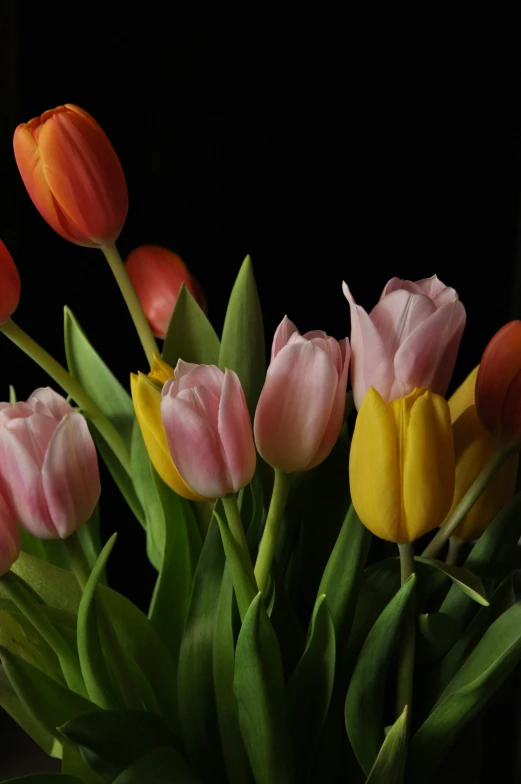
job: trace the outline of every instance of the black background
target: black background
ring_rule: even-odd
[[[304,330],[321,328],[339,338],[349,334],[349,309],[340,289],[345,278],[361,305],[372,307],[390,276],[415,279],[435,274],[458,290],[469,314],[453,386],[477,363],[486,341],[500,325],[521,312],[516,271],[520,178],[520,70],[517,49],[493,34],[486,18],[445,19],[425,10],[424,16],[385,16],[351,10],[291,12],[289,6],[242,2],[145,3],[111,17],[109,4],[78,5],[76,18],[60,5],[2,3],[0,62],[5,82],[0,133],[0,234],[16,259],[22,279],[22,299],[14,319],[59,358],[63,360],[62,305],[69,305],[102,355],[126,384],[129,372],[146,366],[120,295],[100,252],[71,245],[54,233],[39,216],[25,192],[12,155],[12,133],[17,124],[61,103],[74,102],[91,112],[107,132],[122,161],[131,195],[128,220],[118,243],[122,256],[141,243],[163,244],[182,255],[208,295],[210,317],[219,331],[234,278],[245,254],[252,254],[263,307],[268,342],[285,312]],[[120,540],[111,562],[116,586],[144,605],[154,577],[144,557],[142,534],[106,483],[102,504],[104,535],[119,528]],[[0,341],[0,398],[5,399],[11,382],[23,398],[48,378],[4,339]]]

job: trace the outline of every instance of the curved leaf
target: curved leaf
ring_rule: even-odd
[[[472,572],[464,568],[446,564],[438,560],[415,556],[415,562],[422,563],[438,570],[447,575],[457,587],[474,601],[483,606],[488,606],[484,588],[480,579]]]
[[[187,362],[202,364],[218,364],[220,347],[219,340],[212,326],[204,313],[184,284],[182,284],[179,292],[163,346],[162,357],[166,362],[174,368],[180,358]]]
[[[34,742],[49,756],[60,758],[62,753],[62,747],[50,733],[42,727],[42,726],[25,707],[11,685],[3,668],[0,668],[0,705]]]
[[[192,774],[182,756],[173,749],[168,747],[155,749],[137,760],[114,780],[113,784],[161,784],[199,784],[199,780]]]
[[[374,765],[369,774],[366,784],[402,784],[403,782],[407,751],[407,705],[404,710],[389,731],[378,754]]]
[[[36,774],[30,774],[26,776],[18,777],[14,779],[4,780],[4,784],[84,784],[82,780],[76,776],[59,773],[38,773]]]

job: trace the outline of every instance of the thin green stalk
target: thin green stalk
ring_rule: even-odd
[[[275,474],[273,490],[264,530],[259,549],[254,571],[259,591],[264,595],[266,590],[275,553],[279,538],[282,521],[291,483],[292,475],[275,469]]]
[[[408,727],[410,723],[413,693],[413,684],[415,649],[415,615],[414,608],[412,608],[405,622],[405,628],[401,648],[399,653],[397,681],[397,716],[401,715],[406,705],[408,706],[407,717]],[[401,585],[414,573],[414,564],[413,543],[398,544],[400,559]]]
[[[422,557],[429,558],[435,558],[444,545],[461,523],[474,504],[483,492],[509,455],[511,451],[497,449],[472,484],[452,513],[422,553]]]
[[[461,552],[462,542],[452,537],[450,537],[448,551],[445,561],[446,564],[450,566],[456,566],[458,562],[460,553]]]
[[[76,532],[62,542],[67,555],[72,571],[76,578],[81,590],[83,592],[90,576],[91,570],[77,532]]]
[[[237,498],[235,494],[231,494],[221,499],[226,515],[229,530],[233,538],[242,560],[253,582],[255,582],[255,577],[248,546],[237,502]]]
[[[160,352],[136,292],[131,282],[125,267],[115,243],[102,247],[101,249],[107,260],[122,294],[132,319],[150,365],[152,365],[153,357],[154,352],[159,356]]]
[[[0,331],[46,372],[78,405],[91,421],[110,447],[126,471],[130,474],[130,456],[124,441],[112,423],[103,413],[75,378],[68,373],[66,369],[24,331],[10,319],[0,326]]]

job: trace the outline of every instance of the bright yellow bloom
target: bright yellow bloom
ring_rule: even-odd
[[[426,389],[416,389],[407,396],[386,403],[375,389],[371,387],[364,398],[357,417],[350,453],[350,481],[352,501],[360,521],[379,538],[398,543],[413,541],[442,523],[451,505],[454,489],[454,446],[448,404],[444,398]]]
[[[162,360],[155,356],[149,377],[143,373],[131,374],[131,392],[136,415],[150,459],[156,471],[166,484],[178,494],[191,500],[204,501],[208,500],[194,492],[181,477],[174,464],[170,452],[161,416],[161,392],[157,382],[163,383],[175,374],[173,369]]]
[[[449,405],[453,427],[456,461],[456,480],[454,497],[451,511],[460,501],[492,455],[497,445],[493,436],[484,428],[479,419],[475,403],[475,388],[479,365],[472,372],[449,400]],[[508,458],[471,509],[452,537],[463,542],[478,538],[500,511],[514,496],[518,464],[518,453]]]

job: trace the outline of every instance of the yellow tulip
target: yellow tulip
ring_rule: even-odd
[[[174,372],[170,366],[155,356],[149,377],[143,373],[131,374],[131,392],[136,415],[145,443],[149,457],[156,471],[166,484],[178,494],[191,500],[204,501],[208,500],[191,489],[182,478],[176,468],[171,456],[161,416],[161,391],[157,381],[161,386],[169,378],[173,376]]]
[[[407,396],[386,403],[375,389],[371,387],[364,398],[357,417],[351,448],[349,469],[352,502],[360,519],[367,528],[380,538],[397,543],[405,543],[413,541],[441,524],[451,505],[454,489],[454,446],[448,404],[444,398],[426,389],[416,389]]]
[[[475,403],[475,387],[479,365],[472,372],[449,400],[449,405],[453,427],[456,462],[456,476],[455,491],[451,511],[461,500],[475,479],[489,460],[497,445],[493,436],[484,428],[479,419]],[[518,453],[507,459],[483,492],[453,535],[456,540],[465,541],[478,538],[500,511],[514,496],[518,464]]]

